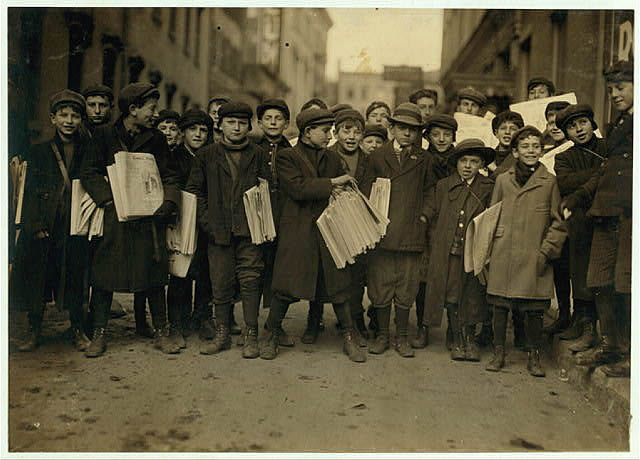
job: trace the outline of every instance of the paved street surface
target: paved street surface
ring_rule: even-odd
[[[44,324],[44,344],[34,353],[11,353],[9,359],[9,450],[14,452],[57,451],[258,451],[378,452],[551,451],[607,451],[628,449],[627,434],[600,412],[575,388],[560,380],[558,371],[546,360],[547,378],[535,379],[526,372],[526,354],[509,348],[506,369],[497,375],[483,370],[490,353],[485,352],[481,363],[452,362],[443,344],[443,331],[433,331],[431,345],[411,359],[401,359],[393,349],[381,356],[369,355],[366,364],[352,364],[342,352],[332,308],[325,306],[326,330],[315,345],[296,344],[295,349],[282,349],[276,361],[242,359],[240,346],[215,356],[199,355],[199,338],[190,336],[187,349],[181,355],[164,355],[153,348],[151,340],[135,337],[131,295],[116,296],[130,313],[123,319],[110,321],[108,352],[100,359],[87,359],[62,338],[68,323],[53,309]],[[303,332],[306,319],[306,302],[291,307],[284,328],[298,338]],[[242,315],[238,304],[235,317],[241,321]],[[261,326],[267,315],[261,312]]]

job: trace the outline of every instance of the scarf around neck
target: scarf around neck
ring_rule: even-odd
[[[243,150],[248,146],[249,142],[250,141],[246,138],[242,143],[236,144],[231,143],[227,142],[224,138],[222,140],[221,138],[221,143],[227,150],[232,151],[236,151]]]
[[[525,165],[522,161],[518,160],[515,165],[515,178],[517,183],[522,187],[526,184],[529,179],[538,168],[539,168],[542,163],[538,162],[533,166],[529,166]]]

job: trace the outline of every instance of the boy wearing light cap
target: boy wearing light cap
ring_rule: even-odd
[[[354,340],[352,323],[349,306],[351,279],[349,270],[337,268],[315,222],[327,206],[333,189],[352,182],[353,178],[346,174],[341,160],[338,154],[326,148],[334,120],[333,114],[325,109],[309,109],[301,112],[295,119],[300,133],[299,142],[294,148],[282,150],[277,157],[277,167],[284,200],[278,233],[280,240],[277,250],[274,269],[273,286],[274,296],[268,318],[269,332],[260,352],[261,358],[270,360],[277,356],[279,343],[278,336],[284,314],[290,304],[300,299],[306,299],[315,304],[332,303],[336,316],[343,328],[344,351],[353,362],[364,362],[365,357]],[[312,308],[309,315],[314,315],[313,321],[317,324],[321,311]]]
[[[207,145],[199,151],[194,160],[186,191],[196,194],[198,202],[198,223],[202,232],[208,236],[208,257],[216,320],[216,334],[213,342],[202,344],[200,354],[215,354],[231,347],[230,329],[231,313],[233,308],[234,282],[238,280],[245,324],[244,339],[242,357],[247,358],[259,357],[258,338],[258,314],[261,280],[264,268],[262,248],[252,243],[250,232],[243,202],[243,193],[259,184],[259,178],[267,179],[269,175],[266,156],[262,149],[249,142],[248,134],[251,129],[252,108],[241,102],[230,102],[222,105],[218,111],[218,123],[223,135],[220,142]]]
[[[18,346],[20,351],[33,351],[38,345],[42,322],[45,290],[52,291],[57,304],[69,312],[74,344],[77,350],[86,350],[90,343],[84,332],[84,279],[88,262],[88,244],[86,236],[70,236],[70,222],[72,181],[80,176],[82,162],[87,153],[87,140],[80,135],[78,130],[85,116],[85,100],[83,96],[73,91],[66,89],[53,95],[50,100],[50,120],[56,132],[51,140],[33,147],[29,155],[23,204],[24,251],[16,266],[13,276],[17,278],[19,283],[26,283],[19,291],[24,295],[21,302],[28,313],[29,334],[26,340]]]
[[[481,116],[480,112],[487,102],[486,96],[479,91],[471,87],[467,87],[460,90],[457,95],[457,106],[456,111],[459,112],[472,115]]]
[[[168,340],[169,330],[166,317],[165,287],[168,279],[168,254],[164,242],[166,238],[166,223],[176,215],[179,196],[176,174],[165,137],[153,127],[153,120],[156,115],[159,92],[153,85],[141,82],[129,84],[121,90],[118,101],[121,115],[115,123],[96,129],[81,175],[82,184],[98,207],[104,208],[104,237],[96,242],[91,273],[92,295],[91,302],[95,311],[93,340],[86,353],[87,357],[100,357],[106,350],[105,330],[114,292],[142,292],[148,299],[153,323],[156,333],[156,347],[167,353],[175,353],[180,350]],[[128,222],[119,222],[115,210],[111,188],[104,178],[107,174],[106,167],[115,162],[114,154],[121,151],[146,152],[154,155],[161,178],[164,191],[164,202],[151,218]]]
[[[390,336],[389,327],[392,303],[395,307],[396,335],[396,349],[402,357],[411,357],[415,354],[408,341],[408,328],[409,312],[418,292],[420,266],[427,239],[425,213],[425,199],[429,190],[435,183],[431,158],[419,147],[415,146],[415,140],[421,133],[423,124],[420,109],[413,103],[402,103],[395,109],[391,118],[391,130],[394,140],[376,151],[369,157],[370,162],[362,188],[366,195],[370,194],[372,184],[378,177],[391,179],[389,214],[390,223],[385,236],[376,248],[370,253],[367,280],[368,294],[375,308],[379,330],[375,342],[369,349],[370,353],[381,354],[390,347]]]
[[[594,175],[565,201],[565,215],[569,216],[579,207],[588,210],[586,215],[594,219],[594,229],[586,285],[594,291],[602,338],[598,346],[581,354],[577,359],[578,364],[593,367],[603,365],[602,369],[608,377],[630,376],[631,298],[631,252],[633,165],[633,67],[633,61],[619,61],[604,72],[607,90],[613,106],[619,114],[613,123],[608,127],[606,137],[607,159]]]

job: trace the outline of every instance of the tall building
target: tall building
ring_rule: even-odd
[[[633,11],[608,10],[457,10],[444,10],[442,65],[442,84],[451,106],[458,90],[466,86],[473,86],[485,93],[490,101],[500,110],[507,108],[509,104],[527,99],[527,83],[531,77],[542,76],[554,81],[558,93],[574,91],[579,101],[592,105],[598,121],[602,123],[610,119],[602,71],[613,62],[633,58]]]

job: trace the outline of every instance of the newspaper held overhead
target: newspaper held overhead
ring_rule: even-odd
[[[458,128],[456,132],[456,144],[462,140],[474,138],[482,140],[486,146],[493,148],[497,147],[499,142],[497,138],[494,136],[490,119],[483,117],[458,112],[454,112],[454,118],[458,124]]]
[[[170,274],[182,278],[186,277],[188,271],[197,248],[197,236],[198,232],[196,222],[196,218],[197,200],[195,195],[184,191],[181,191],[181,200],[178,205],[179,209],[178,218],[175,224],[171,224],[167,226],[166,237],[166,242],[168,251],[169,271]]]
[[[276,231],[272,213],[269,188],[269,183],[265,179],[259,178],[259,185],[253,187],[246,191],[243,196],[243,201],[248,224],[253,244],[259,245],[265,242],[275,240],[276,236]]]
[[[574,92],[572,92],[556,96],[528,101],[512,104],[510,106],[510,110],[519,113],[523,118],[525,125],[530,125],[534,126],[542,132],[544,132],[547,126],[547,123],[545,115],[545,110],[548,104],[552,102],[559,102],[563,101],[568,102],[571,104],[577,104],[577,99]]]
[[[574,145],[574,141],[568,141],[555,148],[549,151],[542,156],[538,161],[543,164],[551,174],[556,175],[555,170],[555,156],[560,153],[566,151]]]
[[[377,178],[372,185],[369,199],[372,205],[386,218],[388,217],[388,213],[390,200],[391,184],[391,180],[387,178]]]
[[[123,222],[153,215],[162,203],[164,198],[163,187],[159,171],[153,154],[121,151],[115,154],[115,163],[107,167],[107,169],[119,222]]]
[[[353,264],[357,255],[375,247],[385,234],[389,221],[356,187],[350,186],[343,189],[335,190],[329,200],[329,204],[317,220],[317,225],[337,268],[341,269],[345,267],[347,263]]]
[[[104,208],[98,208],[90,196],[83,187],[79,179],[74,179],[72,182],[71,207],[70,224],[70,235],[75,236],[88,236],[89,241],[94,237],[99,237],[103,236],[104,213]]]

